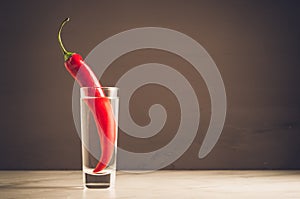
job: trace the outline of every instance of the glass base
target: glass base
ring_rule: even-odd
[[[111,174],[109,173],[95,175],[87,174],[89,173],[84,173],[84,183],[87,188],[108,188],[110,187],[112,182],[111,181]]]

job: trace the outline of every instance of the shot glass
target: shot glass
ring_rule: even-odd
[[[80,89],[81,101],[80,99],[81,113],[81,129],[82,151],[82,158],[83,180],[85,187],[90,188],[111,188],[115,186],[116,170],[116,154],[117,148],[118,114],[119,103],[118,92],[118,88],[114,87],[84,87]]]

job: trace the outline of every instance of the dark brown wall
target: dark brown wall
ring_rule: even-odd
[[[73,20],[64,31],[64,41],[69,48],[86,56],[98,43],[115,34],[128,29],[149,26],[170,28],[186,34],[204,46],[216,63],[224,80],[227,94],[228,108],[225,126],[219,141],[211,153],[205,159],[199,160],[197,156],[201,143],[196,140],[183,156],[167,168],[176,169],[300,169],[300,94],[299,87],[300,63],[299,59],[300,45],[300,6],[298,1],[179,1],[172,0],[160,1],[80,1],[8,1],[0,6],[1,34],[1,63],[0,84],[1,100],[0,169],[79,169],[81,164],[80,151],[80,141],[75,130],[72,115],[71,100],[73,81],[64,69],[62,56],[56,40],[57,27],[67,15]],[[182,73],[192,74],[187,64],[177,56],[153,50],[144,50],[121,57],[113,63],[114,67],[129,67],[134,64],[146,63],[153,60],[175,67],[183,67]],[[210,116],[209,105],[209,97],[203,81],[200,76],[195,85],[201,91],[203,108],[201,126],[196,139],[201,141],[207,129]],[[126,147],[135,143],[121,133],[120,144]],[[143,150],[150,150],[152,146],[144,142],[136,143],[136,147],[144,146]],[[160,135],[160,140],[169,139],[171,135]],[[111,83],[110,80],[104,79],[104,84]]]

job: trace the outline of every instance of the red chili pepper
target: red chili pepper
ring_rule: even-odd
[[[102,152],[98,163],[93,172],[98,172],[104,169],[109,163],[113,154],[116,135],[116,126],[114,117],[111,105],[108,99],[106,98],[104,93],[98,80],[93,72],[90,68],[84,61],[80,55],[76,53],[68,52],[64,47],[61,40],[61,30],[65,23],[69,21],[69,17],[62,22],[58,34],[58,38],[60,46],[64,54],[65,66],[68,71],[78,83],[82,87],[96,87],[95,92],[93,92],[93,99],[89,99],[85,101],[88,105],[90,109],[93,114],[96,124],[101,144],[100,143]]]

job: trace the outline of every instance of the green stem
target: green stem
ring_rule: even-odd
[[[65,61],[66,61],[70,58],[68,57],[71,57],[73,53],[66,50],[62,42],[61,37],[61,32],[63,27],[70,19],[71,18],[67,18],[61,23],[58,33],[58,41],[63,52]]]

